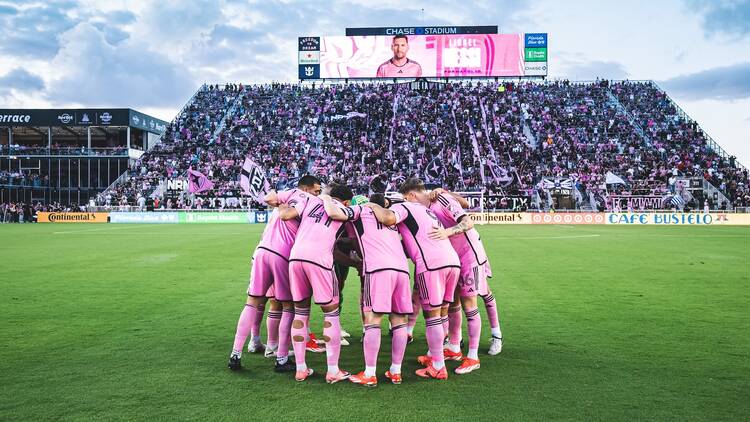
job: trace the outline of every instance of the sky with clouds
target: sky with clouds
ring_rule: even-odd
[[[549,77],[588,80],[598,77],[613,79],[650,79],[656,82],[728,152],[737,155],[742,163],[750,166],[750,0],[634,0],[626,6],[620,1],[454,1],[336,0],[329,2],[314,1],[163,0],[159,1],[90,0],[0,1],[0,108],[74,107],[132,107],[169,121],[203,82],[245,82],[296,81],[296,38],[305,35],[343,35],[345,27],[408,25],[498,25],[501,32],[549,32]]]

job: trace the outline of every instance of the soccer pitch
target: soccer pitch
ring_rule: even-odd
[[[750,227],[479,226],[495,276],[490,282],[498,302],[505,343],[501,355],[486,356],[489,332],[482,304],[483,340],[480,348],[481,370],[460,377],[451,371],[459,363],[450,361],[448,381],[422,380],[413,375],[417,355],[426,352],[423,318],[416,323],[415,342],[408,346],[403,368],[404,384],[394,387],[382,375],[389,365],[390,343],[385,329],[378,366],[380,386],[370,389],[348,383],[324,384],[325,355],[308,353],[308,365],[317,371],[306,383],[296,383],[292,374],[274,374],[270,358],[244,353],[242,371],[235,373],[226,368],[238,316],[245,300],[250,258],[264,225],[41,225],[0,225],[0,310],[0,420],[96,419],[393,420],[742,420],[750,415]],[[344,290],[343,327],[352,333],[351,346],[342,348],[341,368],[355,373],[364,368],[357,309],[359,286],[353,271]],[[318,307],[311,317],[313,331],[320,333],[323,319]]]

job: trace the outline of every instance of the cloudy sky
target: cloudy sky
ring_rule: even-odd
[[[343,35],[345,27],[407,25],[499,25],[501,32],[549,32],[549,77],[587,80],[596,78],[656,80],[727,152],[737,155],[742,163],[750,166],[750,0],[688,0],[632,1],[626,8],[621,1],[431,1],[291,1],[179,0],[145,1],[97,0],[28,2],[0,0],[0,107],[132,107],[169,121],[203,82],[245,82],[294,81],[296,77],[296,37],[303,35]]]

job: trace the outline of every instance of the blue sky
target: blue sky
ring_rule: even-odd
[[[549,32],[550,77],[586,80],[598,77],[656,80],[725,150],[738,156],[741,162],[750,166],[750,0],[678,0],[618,2],[614,1],[476,1],[329,1],[174,1],[68,0],[37,2],[0,0],[0,107],[25,107],[108,106],[133,107],[169,121],[202,82],[251,82],[294,81],[296,77],[296,37],[302,35],[343,35],[345,27],[407,25],[499,25],[501,32]]]

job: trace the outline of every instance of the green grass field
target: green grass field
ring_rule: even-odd
[[[480,228],[496,275],[490,282],[500,307],[505,343],[504,352],[492,358],[485,354],[490,330],[484,319],[480,370],[465,376],[452,375],[444,382],[415,378],[416,356],[426,351],[421,317],[404,363],[404,385],[392,386],[382,376],[376,390],[343,383],[328,386],[320,374],[325,368],[324,355],[308,354],[308,364],[319,372],[305,383],[296,383],[291,375],[273,373],[271,361],[259,355],[243,355],[244,370],[235,374],[226,368],[237,319],[244,302],[250,257],[263,225],[46,225],[0,225],[0,420],[98,419],[285,420],[468,420],[748,420],[750,403],[750,227],[489,226]],[[358,281],[350,274],[342,323],[354,335],[352,345],[342,350],[341,368],[362,371],[363,362],[357,318]],[[388,368],[391,341],[383,339],[378,373]],[[318,333],[323,321],[318,308],[310,319]]]

